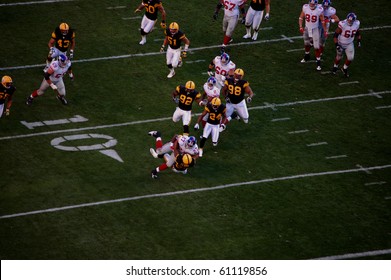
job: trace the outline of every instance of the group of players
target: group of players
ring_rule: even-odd
[[[248,122],[249,115],[246,103],[251,103],[254,94],[248,82],[243,79],[244,70],[236,67],[235,63],[230,60],[229,54],[225,52],[225,48],[232,40],[232,34],[238,22],[241,12],[242,16],[241,22],[246,26],[246,33],[242,38],[257,40],[259,28],[265,9],[266,13],[264,18],[268,21],[270,10],[270,0],[252,0],[246,14],[244,8],[246,0],[219,0],[213,18],[217,19],[219,10],[224,6],[224,15],[223,24],[224,38],[222,46],[222,54],[213,59],[208,68],[209,78],[203,86],[202,94],[196,91],[194,81],[189,81],[184,85],[178,85],[172,94],[173,99],[178,105],[172,117],[174,122],[183,121],[183,134],[174,136],[170,141],[163,144],[160,131],[150,131],[150,135],[156,138],[156,150],[151,148],[150,153],[156,158],[164,158],[165,162],[151,172],[153,178],[157,178],[157,173],[169,167],[175,171],[186,173],[188,167],[192,166],[197,158],[203,156],[203,150],[208,137],[211,136],[213,146],[217,145],[220,133],[232,119],[241,119],[244,123]],[[316,0],[309,0],[308,4],[303,5],[299,18],[299,30],[303,34],[305,53],[302,63],[309,61],[311,48],[314,47],[317,66],[316,70],[321,70],[320,62],[328,34],[330,23],[339,23],[333,37],[337,53],[331,73],[336,74],[340,62],[345,52],[346,59],[341,70],[348,78],[348,68],[354,57],[354,39],[358,38],[358,45],[361,45],[360,23],[354,13],[349,13],[346,20],[340,21],[330,0],[324,0],[321,4]],[[74,78],[71,66],[75,45],[75,32],[65,21],[54,30],[48,43],[49,51],[43,79],[39,88],[34,91],[26,100],[26,105],[31,105],[34,99],[43,94],[50,87],[57,92],[57,97],[62,104],[67,105],[65,85],[62,78],[67,72],[72,81]],[[160,11],[162,19],[160,25],[164,29],[165,39],[160,51],[166,53],[166,61],[169,72],[166,78],[172,78],[175,74],[175,68],[182,66],[182,58],[187,57],[190,41],[180,29],[178,23],[173,22],[166,26],[166,13],[160,0],[142,0],[141,4],[136,8],[135,13],[145,10],[140,29],[141,39],[139,44],[144,45],[147,40],[147,36],[153,29]],[[12,95],[16,89],[13,84],[11,76],[4,76],[1,81],[0,90],[0,118],[3,114],[5,102],[7,98],[5,116],[9,115],[12,102]],[[201,124],[203,128],[202,137],[198,148],[196,137],[188,135],[193,101],[202,106],[204,110],[195,123],[194,130],[198,130]],[[225,98],[225,105],[220,97]]]

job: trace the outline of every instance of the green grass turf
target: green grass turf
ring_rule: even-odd
[[[299,1],[272,1],[271,20],[262,22],[261,27],[270,28],[260,31],[257,44],[233,45],[227,48],[232,60],[243,70],[256,96],[250,106],[250,123],[232,122],[222,134],[216,148],[207,142],[204,156],[186,176],[166,170],[156,181],[150,177],[150,170],[162,163],[149,155],[149,148],[154,146],[154,139],[146,134],[151,130],[161,130],[165,140],[182,131],[181,124],[170,121],[176,105],[171,101],[171,93],[177,85],[192,79],[199,90],[207,78],[206,71],[210,60],[220,53],[222,12],[216,22],[212,18],[216,1],[190,1],[176,0],[164,2],[168,22],[177,21],[191,42],[189,55],[175,77],[169,80],[164,54],[158,54],[163,37],[159,26],[150,34],[146,45],[140,46],[139,26],[141,19],[129,20],[123,18],[142,15],[132,13],[140,1],[87,1],[0,7],[3,42],[0,46],[0,75],[11,75],[17,88],[10,117],[0,119],[0,217],[0,259],[306,259],[391,248],[390,227],[391,210],[390,167],[358,172],[361,168],[391,165],[391,108],[375,109],[391,105],[389,17],[386,1],[376,1],[369,6],[365,1],[334,1],[338,16],[343,19],[350,10],[356,12],[361,22],[363,41],[350,68],[351,78],[316,72],[314,63],[301,64],[302,52],[303,42],[297,29],[297,19],[303,3]],[[64,20],[76,28],[77,36],[74,64],[75,82],[65,77],[69,107],[61,106],[50,89],[29,107],[24,104],[27,96],[41,84],[42,66],[17,69],[7,68],[43,64],[47,53],[47,43],[54,27]],[[96,151],[68,152],[53,148],[50,143],[54,138],[88,133],[105,134],[119,141],[114,149],[124,162],[117,161]],[[8,215],[53,208],[108,201],[123,198],[135,198],[126,201],[16,217],[3,218]],[[37,127],[30,131],[20,121],[33,122],[73,118],[76,114],[88,118],[87,122]],[[335,52],[329,37],[323,59],[323,72],[331,69]],[[102,139],[68,141],[64,145],[90,145],[104,143]],[[249,42],[242,39],[245,27],[238,25],[234,35],[234,43]],[[367,258],[390,259],[390,254]],[[193,113],[200,113],[203,109],[195,105]],[[125,5],[127,9],[106,9]],[[310,146],[324,141],[328,145]],[[293,39],[283,41],[282,35]],[[304,134],[291,132],[307,130]],[[155,196],[171,192],[169,196]],[[198,137],[201,133],[190,131]],[[367,95],[371,92],[383,94]]]

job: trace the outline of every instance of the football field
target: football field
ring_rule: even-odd
[[[139,45],[142,13],[133,13],[141,1],[107,0],[42,1],[0,0],[2,38],[6,38],[0,45],[0,76],[10,75],[16,87],[10,116],[0,118],[0,259],[103,259],[168,260],[259,259],[270,260],[335,259],[391,259],[391,59],[390,50],[391,11],[384,0],[373,2],[361,1],[332,1],[340,20],[353,10],[361,22],[362,48],[355,48],[355,59],[349,68],[350,77],[346,78],[339,70],[336,75],[331,74],[335,52],[331,31],[322,60],[322,71],[316,71],[313,49],[309,63],[299,63],[304,54],[303,41],[298,29],[298,16],[305,1],[271,0],[270,21],[263,20],[257,42],[242,38],[246,28],[239,23],[227,51],[237,66],[243,69],[255,95],[249,107],[249,124],[234,119],[221,134],[218,145],[213,147],[210,138],[206,143],[203,156],[185,176],[165,169],[156,180],[151,178],[151,170],[164,162],[151,156],[149,149],[155,145],[155,139],[147,134],[152,130],[160,130],[165,141],[182,132],[182,124],[172,122],[172,115],[176,107],[170,95],[176,86],[192,79],[200,92],[208,77],[207,72],[209,62],[219,54],[222,41],[222,10],[215,22],[212,17],[217,1],[204,0],[194,1],[175,0],[163,2],[167,15],[167,24],[175,20],[191,42],[188,56],[173,78],[168,80],[165,55],[159,52],[164,36],[158,20],[145,45]],[[66,22],[76,30],[76,48],[72,66],[75,78],[73,82],[64,75],[68,105],[61,105],[50,88],[29,107],[25,100],[41,84],[51,31],[62,22]],[[202,132],[193,130],[196,118],[204,109],[193,103],[193,117],[189,132],[199,140]]]

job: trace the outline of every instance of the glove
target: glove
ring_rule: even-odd
[[[172,142],[170,142],[170,148],[173,152],[174,150],[174,143]]]
[[[161,28],[164,29],[166,28],[166,24],[164,20],[162,20],[160,24]]]
[[[165,47],[163,44],[162,47],[160,49],[160,53],[164,53],[165,51]]]
[[[214,75],[213,71],[209,70],[207,72],[209,76],[214,76]]]
[[[51,83],[50,86],[53,90],[57,90],[57,86],[55,84]]]
[[[230,99],[227,95],[225,98],[225,99],[227,103],[231,103]]]
[[[10,109],[7,108],[5,112],[5,116],[9,116],[10,114]]]
[[[245,16],[243,16],[241,20],[241,24],[245,24]]]
[[[74,51],[72,50],[70,50],[69,59],[73,59],[74,53]]]
[[[198,130],[199,128],[199,124],[197,122],[194,126],[194,130]]]
[[[324,31],[324,37],[327,38],[328,36],[328,32],[326,31]]]
[[[203,100],[199,102],[199,106],[205,106],[207,103],[207,101],[205,100]]]
[[[135,13],[142,11],[141,10],[137,8],[134,12]]]
[[[361,41],[358,41],[358,47],[361,48]]]
[[[72,82],[74,81],[74,77],[73,73],[69,73],[69,77]]]
[[[54,47],[51,47],[49,52],[49,56],[52,56],[54,53]]]
[[[213,19],[216,20],[217,20],[218,14],[218,12],[215,12],[213,16]]]
[[[336,44],[336,49],[339,53],[340,52],[342,51],[342,47],[337,43]]]
[[[187,51],[183,51],[182,53],[182,57],[185,58],[187,57]]]
[[[269,20],[270,18],[269,12],[268,14],[267,12],[264,18],[265,20]]]
[[[299,30],[302,35],[304,32],[304,28],[302,27],[301,26]]]
[[[172,98],[173,102],[175,102],[177,105],[179,102],[179,101],[178,97],[174,97]]]
[[[253,98],[249,96],[248,98],[247,96],[247,103],[251,103],[252,99]]]

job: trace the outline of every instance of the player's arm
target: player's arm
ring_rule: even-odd
[[[218,14],[220,10],[224,5],[222,4],[224,4],[224,0],[219,0],[218,4],[216,6],[215,11],[213,17],[216,21]]]
[[[247,99],[247,103],[250,103],[252,101],[254,94],[250,86],[246,86],[244,90],[246,91],[244,92],[248,95]]]
[[[144,3],[141,3],[136,9],[134,12],[136,13],[141,11],[141,10],[145,8],[145,7]]]
[[[184,46],[183,52],[182,53],[182,57],[186,58],[187,57],[187,53],[190,43],[189,39],[185,36],[183,36],[181,40],[185,45]]]
[[[336,45],[338,45],[338,38],[341,33],[342,33],[342,29],[339,27],[338,26],[334,33],[333,40]]]
[[[334,23],[338,23],[340,21],[339,17],[335,14],[334,13],[331,17],[331,22]]]
[[[56,42],[54,38],[51,38],[48,43],[48,45],[49,49],[53,48],[55,46],[55,42]]]
[[[327,24],[326,22],[323,14],[322,13],[319,17],[319,19],[322,25],[324,32],[324,34],[327,38],[328,33],[327,35]]]
[[[303,21],[305,16],[303,11],[301,11],[298,21],[300,33],[303,33],[304,32],[304,28]]]
[[[358,47],[361,47],[361,34],[360,30],[357,30],[356,34],[355,35],[356,40],[357,38]]]

